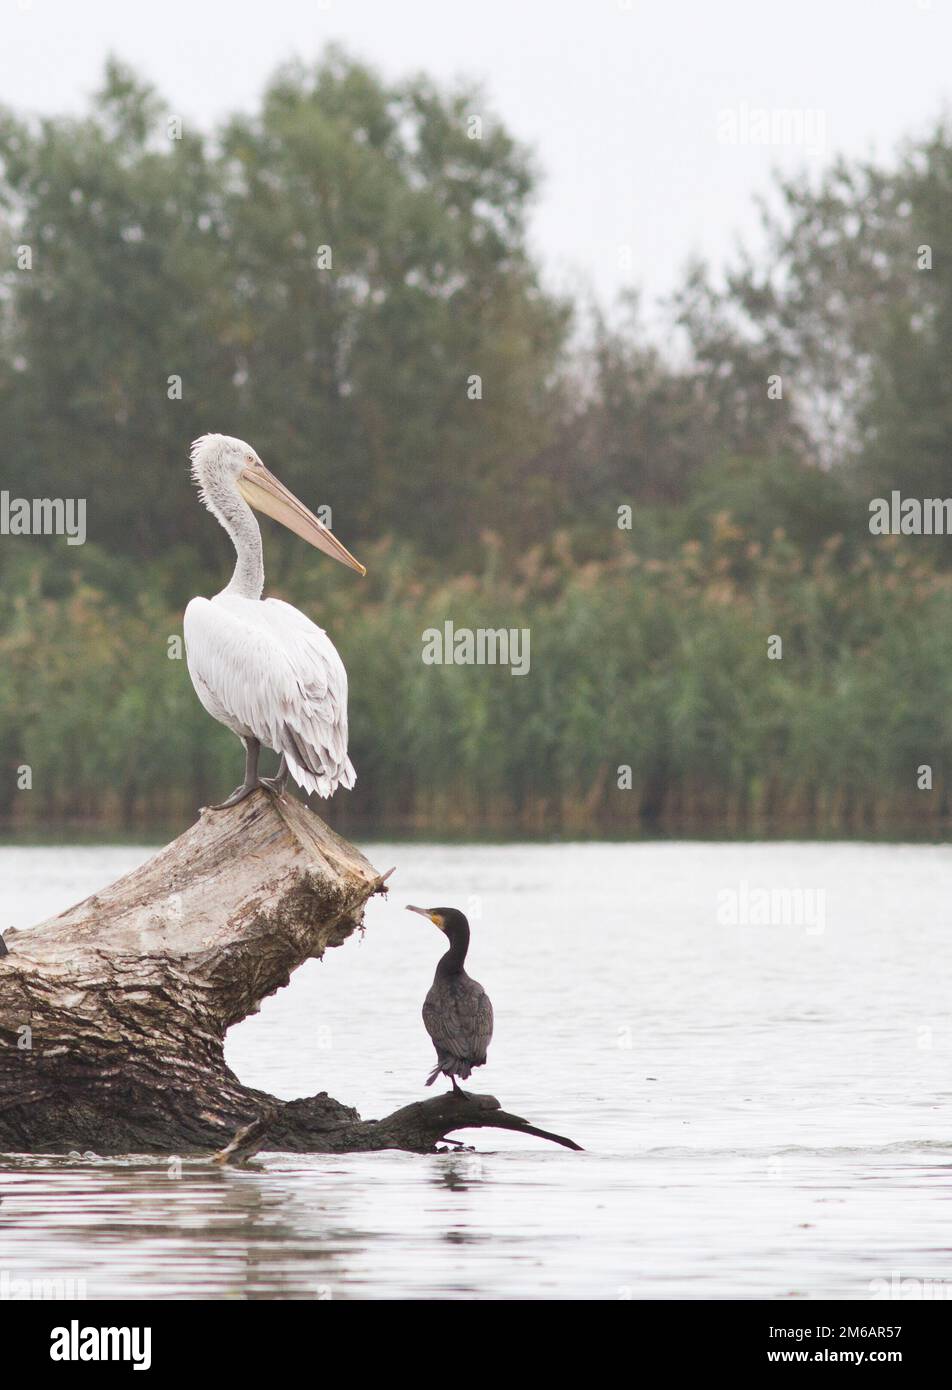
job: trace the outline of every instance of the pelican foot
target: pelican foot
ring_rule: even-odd
[[[284,753],[282,754],[278,770],[274,777],[265,777],[260,779],[260,784],[274,794],[279,796],[283,794],[289,777],[289,771]]]
[[[216,804],[208,808],[216,810],[229,808],[239,803],[261,786],[262,782],[259,780],[252,783],[244,783],[239,787],[225,800],[221,803]]]
[[[246,751],[246,763],[243,782],[226,800],[208,809],[224,809],[229,808],[241,802],[261,785],[261,780],[258,775],[258,762],[260,750],[260,742],[255,737],[241,737]]]

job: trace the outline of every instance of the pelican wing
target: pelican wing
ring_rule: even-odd
[[[286,756],[292,776],[303,789],[329,797],[338,785],[352,787],[356,776],[347,754],[347,677],[342,661],[327,634],[293,606],[276,599],[260,601],[222,593],[211,600],[195,599],[187,607],[184,626],[189,670],[198,695],[210,713],[241,736],[252,736]]]

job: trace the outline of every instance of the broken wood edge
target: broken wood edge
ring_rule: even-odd
[[[283,1101],[243,1085],[224,1061],[227,1029],[256,1011],[262,1000],[288,984],[294,970],[363,928],[365,906],[375,889],[385,890],[393,872],[381,875],[365,856],[303,803],[258,791],[232,808],[207,812],[170,843],[91,897],[27,929],[9,929],[14,945],[0,957],[0,1150],[7,1152],[161,1153],[206,1158],[236,1141],[228,1161],[252,1152],[257,1129],[238,1137],[241,1129],[265,1120],[269,1105],[284,1111]],[[308,1151],[347,1148],[347,1128],[360,1123],[358,1113],[322,1093],[288,1113],[271,1137],[272,1148]],[[31,1047],[18,1048],[21,1025],[29,1023]],[[178,895],[180,911],[171,914],[166,904]]]
[[[450,1091],[431,1099],[415,1102],[374,1123],[384,1131],[416,1130],[423,1136],[428,1136],[432,1145],[441,1140],[451,1131],[468,1128],[498,1128],[532,1135],[575,1151],[585,1151],[574,1140],[531,1124],[523,1118],[503,1110],[497,1098],[488,1094],[463,1091]]]
[[[386,895],[389,891],[389,886],[387,881],[396,870],[396,866],[394,866],[382,874],[378,875],[371,890],[371,896],[378,894]]]
[[[231,1164],[242,1164],[260,1150],[264,1143],[268,1132],[279,1110],[278,1104],[265,1108],[255,1120],[238,1130],[227,1146],[212,1156],[211,1162],[220,1166]]]
[[[304,1138],[311,1141],[306,1148],[293,1147],[292,1152],[330,1153],[369,1152],[390,1149],[427,1154],[437,1153],[438,1142],[460,1143],[446,1138],[451,1131],[469,1128],[496,1128],[531,1135],[577,1152],[584,1152],[583,1147],[568,1137],[546,1130],[502,1109],[497,1098],[486,1094],[450,1091],[444,1095],[409,1103],[379,1120],[347,1121],[323,1131],[321,1144],[314,1145],[312,1134],[294,1124],[293,1115],[306,1101],[274,1102],[265,1106],[252,1122],[238,1130],[229,1144],[210,1157],[210,1161],[219,1166],[242,1164],[266,1147],[269,1136],[279,1118]],[[270,1152],[285,1151],[279,1142]]]

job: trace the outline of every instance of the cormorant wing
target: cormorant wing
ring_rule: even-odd
[[[424,1002],[422,1014],[427,1031],[437,1050],[475,1065],[484,1064],[493,1029],[493,1011],[491,1001],[482,986],[467,976],[463,981],[453,983],[439,978],[435,981]]]

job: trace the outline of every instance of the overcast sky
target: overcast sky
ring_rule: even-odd
[[[206,125],[232,109],[252,106],[272,69],[290,56],[314,57],[334,39],[393,78],[420,69],[441,80],[464,76],[483,81],[491,104],[514,133],[534,147],[544,176],[531,231],[550,284],[564,288],[591,287],[606,302],[624,285],[639,286],[650,299],[671,290],[688,257],[697,252],[721,264],[739,235],[756,243],[755,196],[769,189],[771,168],[823,167],[836,152],[888,154],[905,135],[922,132],[948,106],[952,80],[952,0],[658,0],[270,0],[252,4],[243,0],[1,0],[0,101],[37,112],[77,110],[97,82],[107,50],[130,62],[159,86],[174,112]]]

